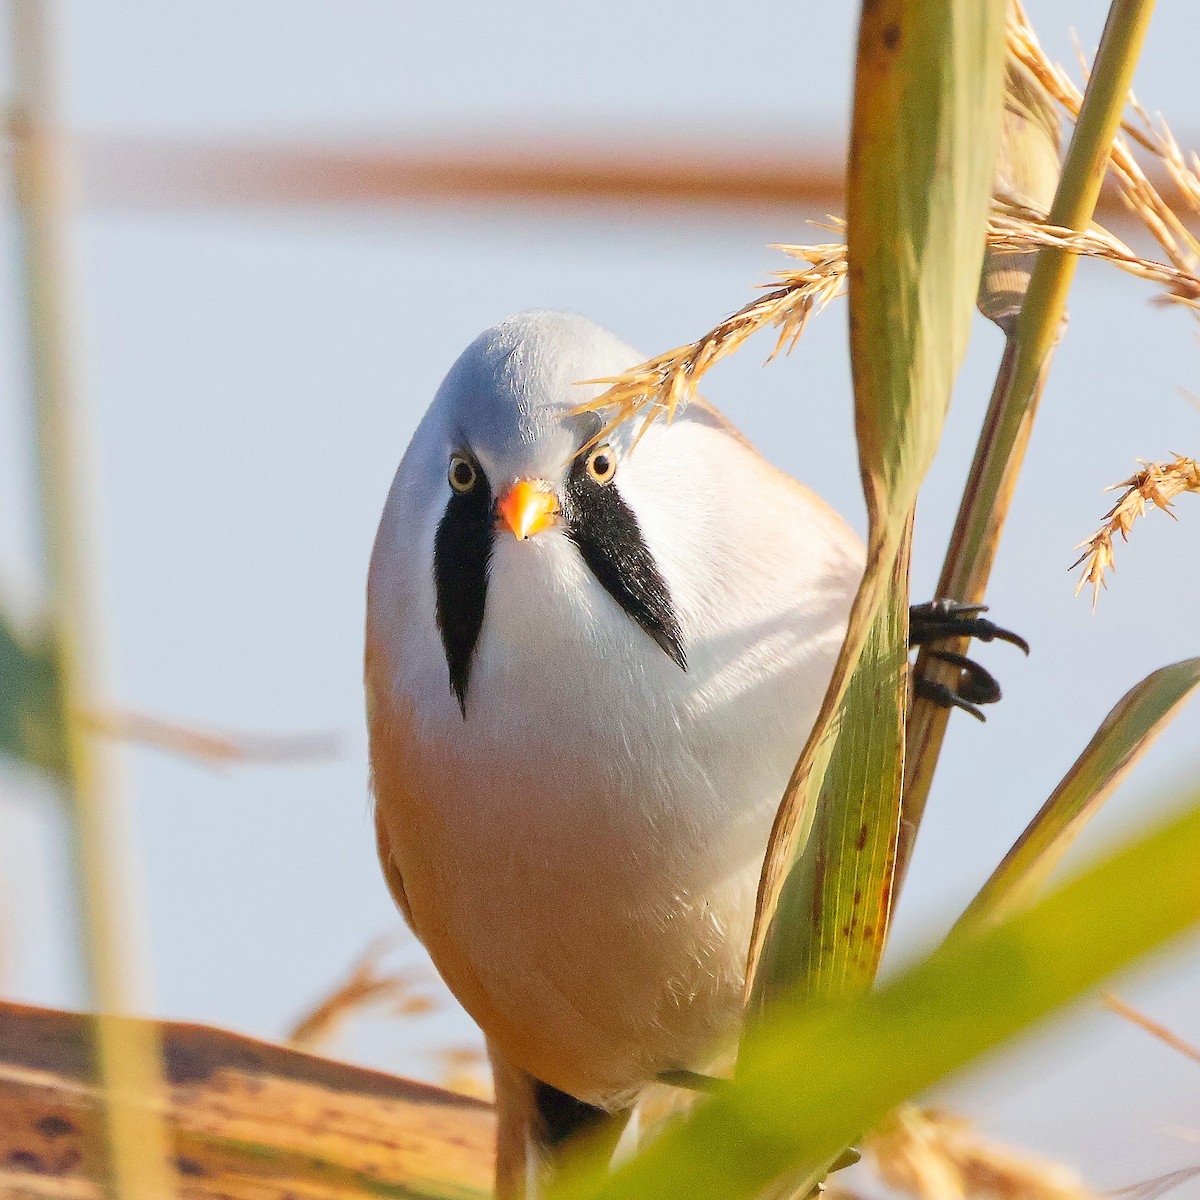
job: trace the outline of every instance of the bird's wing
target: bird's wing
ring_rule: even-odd
[[[397,761],[400,752],[410,733],[409,721],[401,721],[395,705],[387,701],[378,676],[383,661],[377,650],[368,624],[364,674],[371,771],[371,788],[374,798],[374,817],[378,856],[386,883],[394,901],[410,927],[415,930],[412,912],[398,863],[394,855],[385,817],[385,808],[404,801],[395,794],[403,789],[403,772]]]
[[[413,918],[406,894],[403,879],[391,851],[391,845],[378,803],[375,805],[375,826],[378,856],[380,861],[385,881],[394,901],[410,927],[413,927]]]

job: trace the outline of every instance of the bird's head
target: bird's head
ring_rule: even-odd
[[[666,581],[646,542],[637,509],[623,485],[633,437],[627,425],[595,442],[602,425],[596,414],[578,412],[578,407],[604,389],[599,385],[580,386],[581,381],[617,375],[641,361],[637,352],[596,324],[578,316],[554,312],[528,312],[509,319],[479,335],[451,368],[414,436],[399,472],[388,509],[403,509],[402,523],[418,522],[429,535],[437,622],[453,692],[465,716],[472,660],[487,611],[490,568],[494,556],[535,555],[539,539],[567,539],[597,585],[625,612],[613,616],[632,637],[648,636],[682,668],[686,668],[683,638]]]

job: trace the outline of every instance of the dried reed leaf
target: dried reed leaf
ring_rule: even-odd
[[[918,1200],[963,1200],[986,1197],[990,1200],[1093,1200],[1095,1195],[1070,1167],[1023,1154],[979,1135],[967,1120],[947,1113],[905,1106],[893,1113],[888,1121],[864,1141],[863,1152],[889,1187]]]
[[[437,1006],[437,1000],[418,989],[430,982],[428,972],[419,970],[384,974],[379,969],[380,960],[394,947],[396,939],[389,935],[372,941],[353,965],[344,979],[297,1021],[285,1038],[290,1044],[310,1050],[329,1040],[340,1025],[352,1015],[369,1005],[388,1002],[393,1013],[400,1016],[418,1016],[433,1011]]]
[[[163,1040],[166,1102],[163,1114],[177,1171],[178,1200],[271,1200],[286,1196],[314,1200],[485,1200],[490,1196],[495,1134],[492,1110],[476,1099],[217,1029],[185,1024],[153,1023]],[[104,1146],[90,1037],[85,1016],[0,1002],[0,1197],[46,1200],[104,1200]]]
[[[1143,469],[1126,480],[1108,487],[1106,491],[1127,489],[1120,500],[1105,514],[1104,523],[1090,538],[1075,548],[1084,551],[1070,569],[1086,563],[1085,571],[1076,590],[1076,595],[1089,583],[1093,588],[1093,612],[1102,586],[1106,588],[1105,575],[1108,570],[1115,570],[1113,539],[1118,532],[1126,542],[1136,519],[1145,515],[1148,503],[1174,517],[1172,502],[1175,497],[1188,492],[1200,493],[1200,464],[1194,459],[1176,455],[1175,460],[1168,464],[1142,462]]]

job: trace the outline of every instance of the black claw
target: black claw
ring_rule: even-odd
[[[910,645],[919,646],[949,638],[966,637],[985,642],[1000,640],[1016,646],[1028,656],[1029,646],[1026,640],[1013,632],[998,626],[980,614],[987,611],[987,605],[968,605],[943,598],[910,607]]]
[[[969,605],[941,597],[925,604],[913,605],[910,610],[910,646],[926,647],[943,640],[970,638],[985,642],[997,640],[1008,642],[1028,654],[1029,646],[1026,640],[980,615],[988,610],[986,605]],[[1000,686],[992,674],[973,660],[964,655],[945,650],[928,649],[926,655],[959,668],[960,674],[955,687],[918,676],[915,682],[915,694],[945,708],[959,708],[982,721],[986,719],[977,706],[998,702],[1002,696]]]
[[[986,717],[980,709],[961,696],[946,684],[939,681],[934,681],[922,675],[915,677],[915,695],[945,708],[960,708],[982,722],[986,722]]]
[[[966,656],[948,651],[930,650],[928,656],[958,667],[962,672],[956,691],[961,698],[974,704],[990,704],[998,702],[1002,696],[1000,685],[993,675],[983,667]]]

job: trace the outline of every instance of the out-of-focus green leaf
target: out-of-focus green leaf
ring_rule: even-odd
[[[997,919],[1030,899],[1086,824],[1110,796],[1200,683],[1200,658],[1193,658],[1156,670],[1124,696],[1106,718],[1073,766],[978,894],[959,923],[960,930],[977,922]]]
[[[1031,907],[995,925],[964,932],[878,990],[824,1006],[776,1005],[746,1042],[735,1081],[660,1133],[638,1156],[609,1175],[594,1171],[571,1179],[553,1193],[555,1200],[655,1200],[682,1195],[692,1200],[750,1200],[776,1179],[813,1161],[825,1161],[896,1106],[1077,998],[1113,973],[1200,923],[1200,795],[1192,794],[1185,812],[1107,856]]]
[[[895,862],[892,850],[873,843],[868,880],[861,877],[860,830],[892,838],[898,823],[901,742],[894,714],[903,703],[904,672],[897,669],[896,604],[903,598],[906,543],[918,489],[937,448],[954,380],[967,341],[979,280],[1001,111],[1006,7],[1004,0],[980,0],[971,4],[930,4],[915,0],[875,0],[862,6],[847,194],[850,328],[860,466],[869,515],[867,566],[824,704],[783,798],[766,859],[749,959],[749,1011],[756,1014],[777,994],[814,972],[824,980],[871,978],[886,931],[874,921],[845,925],[857,889],[881,902],[885,923]],[[868,638],[874,639],[870,659],[859,663]],[[818,819],[819,839],[806,836]],[[830,961],[812,965],[813,952]],[[894,615],[880,621],[881,605]]]
[[[56,661],[51,644],[47,638],[35,639],[23,636],[4,612],[0,609],[0,752],[61,777],[65,772],[65,743],[61,726]]]

